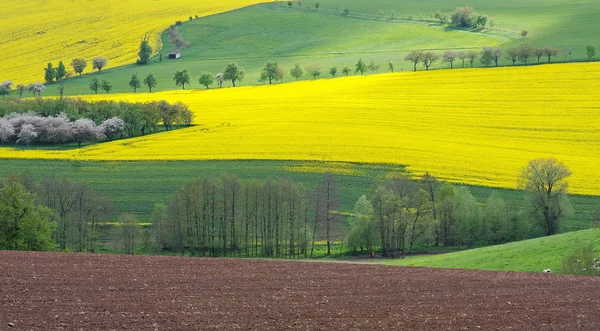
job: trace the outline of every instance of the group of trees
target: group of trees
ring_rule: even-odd
[[[19,97],[20,99],[25,91],[33,93],[34,98],[36,95],[41,96],[41,94],[47,87],[42,83],[32,83],[27,85],[21,84],[16,85],[16,87],[13,91],[13,81],[3,81],[0,85],[0,94],[3,98],[9,95],[13,92],[19,93]]]
[[[49,144],[58,144],[72,142],[81,143],[121,137],[130,137],[146,134],[157,130],[160,122],[167,131],[172,129],[174,124],[185,125],[191,125],[194,115],[186,105],[181,103],[170,104],[165,101],[142,103],[134,103],[107,101],[101,101],[91,102],[79,99],[71,99],[67,98],[61,100],[47,99],[25,100],[4,100],[0,102],[0,142],[26,144],[36,143]]]
[[[469,6],[457,7],[451,14],[444,13],[438,10],[433,15],[434,18],[439,21],[440,24],[445,25],[449,25],[460,28],[484,28],[488,22],[488,18],[486,15],[482,15],[475,12],[473,8]]]
[[[51,83],[55,81],[61,81],[70,78],[71,73],[67,71],[65,66],[62,60],[61,60],[56,68],[49,62],[44,70],[44,79],[46,83]],[[75,73],[79,74],[81,76],[83,72],[87,66],[87,61],[82,58],[76,58],[72,60],[71,65]],[[101,57],[97,57],[92,60],[92,64],[93,68],[99,72],[106,67],[108,62],[106,58]]]

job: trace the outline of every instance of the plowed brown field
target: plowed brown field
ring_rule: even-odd
[[[0,330],[92,330],[103,329],[126,330],[277,330],[288,329],[311,330],[415,330],[491,330],[495,329],[544,330],[600,330],[600,278],[557,275],[394,267],[369,265],[223,259],[17,252],[0,252]]]

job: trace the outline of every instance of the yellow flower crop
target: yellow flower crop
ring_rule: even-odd
[[[147,36],[155,52],[161,47],[160,36],[163,31],[177,20],[185,21],[191,16],[204,16],[222,12],[262,2],[258,0],[155,0],[151,1],[137,0],[97,0],[93,1],[75,0],[19,0],[17,1],[5,1],[0,7],[0,25],[2,29],[0,67],[0,80],[11,80],[16,83],[26,83],[43,80],[46,63],[51,62],[56,66],[61,59],[71,72],[70,65],[72,58],[81,57],[88,61],[87,73],[92,70],[91,60],[96,57],[107,57],[109,68],[135,62],[140,42]]]
[[[596,83],[600,73],[600,65],[596,63],[507,68],[450,70],[317,80],[269,86],[258,86],[209,90],[173,91],[149,94],[127,94],[89,97],[133,101],[166,100],[170,102],[181,101],[190,105],[196,115],[197,126],[155,135],[99,144],[77,150],[63,151],[20,151],[6,148],[0,150],[1,158],[52,158],[86,160],[174,160],[253,159],[304,160],[404,164],[417,176],[426,171],[449,181],[488,186],[514,188],[521,168],[530,160],[545,157],[554,157],[564,162],[574,172],[569,181],[572,193],[600,195],[600,94]]]

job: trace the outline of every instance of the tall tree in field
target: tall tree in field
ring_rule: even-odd
[[[185,85],[190,83],[191,81],[191,76],[187,69],[182,70],[184,71],[180,71],[178,70],[175,74],[173,80],[175,81],[176,85],[177,86],[181,86],[184,91],[185,89]]]
[[[333,77],[331,78],[335,78],[336,75],[338,71],[338,68],[336,67],[331,67],[329,70],[329,74]]]
[[[209,86],[215,83],[215,79],[212,73],[204,73],[200,76],[199,81],[199,82],[201,85],[206,87],[206,89],[209,89]]]
[[[526,209],[531,216],[540,226],[545,235],[552,235],[557,233],[560,227],[561,222],[573,211],[567,194],[568,190],[567,178],[572,174],[568,168],[561,162],[554,159],[537,159],[531,161],[522,170],[519,185],[525,190],[526,196]]]
[[[227,66],[224,71],[223,75],[223,79],[226,81],[231,81],[234,88],[236,85],[236,81],[242,81],[245,76],[245,72],[244,69],[234,62],[230,62]]]
[[[273,80],[277,79],[277,72],[279,67],[277,62],[273,61],[270,61],[266,63],[261,72],[261,78],[266,81],[268,81],[271,85]]]
[[[350,67],[349,66],[345,66],[342,70],[342,73],[346,75],[347,78],[352,71]]]
[[[425,52],[421,51],[414,50],[408,53],[404,59],[405,61],[409,61],[413,63],[413,69],[416,73],[417,69],[417,64],[421,62],[422,61],[423,53]]]
[[[138,53],[138,57],[137,64],[139,64],[143,65],[149,63],[151,55],[152,55],[152,48],[149,44],[148,40],[143,40],[140,45],[140,48]]]
[[[145,84],[148,88],[150,93],[151,93],[153,88],[157,85],[157,81],[152,72],[143,80],[144,86]]]
[[[100,83],[98,79],[99,78],[93,77],[89,84],[90,91],[91,90],[95,92],[95,94],[97,94],[99,89],[100,89]]]
[[[73,68],[75,73],[79,74],[81,77],[82,73],[87,66],[87,62],[82,58],[77,58],[72,60],[71,65]]]
[[[596,47],[593,45],[590,45],[586,46],[586,54],[589,60],[592,60],[596,55]]]
[[[58,80],[62,80],[63,78],[67,78],[67,72],[64,64],[62,60],[61,60],[58,65],[56,69],[56,79]]]
[[[367,70],[367,66],[365,62],[364,62],[361,57],[355,66],[355,73],[360,73],[362,76]]]
[[[515,65],[519,57],[519,49],[515,47],[512,47],[507,50],[507,58],[511,61],[513,66]]]
[[[108,81],[104,80],[102,80],[100,84],[101,89],[105,91],[108,95],[112,89],[112,83]]]
[[[466,55],[468,60],[469,60],[470,67],[473,67],[474,60],[479,56],[478,52],[474,51],[468,51]]]
[[[295,63],[294,68],[290,69],[290,75],[296,79],[297,80],[302,77],[303,73],[303,71],[299,63]]]
[[[442,61],[447,63],[449,64],[451,69],[453,68],[453,62],[456,60],[457,56],[456,52],[452,51],[446,51],[442,56]]]
[[[137,93],[137,89],[141,87],[141,83],[137,75],[137,73],[134,73],[131,78],[129,82],[129,86],[134,89],[134,93]]]
[[[553,56],[555,57],[559,54],[559,50],[555,48],[548,46],[547,46],[543,49],[544,51],[544,56],[548,57],[547,58],[547,62],[550,63]]]
[[[104,68],[106,67],[107,63],[107,59],[102,57],[98,57],[92,60],[93,69],[97,69],[99,72]]]
[[[329,172],[324,175],[324,176],[318,188],[318,196],[317,198],[321,207],[320,223],[325,226],[325,237],[327,244],[327,256],[331,255],[331,244],[334,233],[338,233],[342,231],[341,226],[342,220],[339,214],[340,206],[338,187],[334,176]]]
[[[518,48],[518,59],[526,65],[528,65],[528,62],[531,57],[534,56],[534,48],[530,45],[526,43],[522,43]]]
[[[440,58],[439,55],[433,52],[424,52],[422,56],[421,62],[422,62],[426,69],[427,71],[431,65],[436,62]]]
[[[465,66],[465,62],[467,58],[467,53],[463,51],[459,51],[456,53],[456,57],[461,60],[462,68],[466,67]]]
[[[45,73],[44,78],[47,84],[53,82],[56,77],[56,71],[53,67],[52,63],[48,63],[47,66],[48,67],[44,69]]]

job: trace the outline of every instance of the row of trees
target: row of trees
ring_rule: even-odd
[[[92,102],[80,99],[65,98],[61,100],[51,99],[40,99],[30,100],[10,99],[0,101],[0,112],[3,143],[29,143],[35,142],[42,143],[63,143],[71,141],[80,142],[76,128],[86,128],[86,139],[81,142],[117,137],[132,137],[157,131],[160,123],[164,126],[165,130],[170,130],[176,124],[189,126],[193,123],[194,113],[183,103],[170,104],[165,101],[159,101],[144,103],[135,103],[108,101],[98,101]],[[31,139],[27,142],[26,135]],[[94,132],[101,134],[95,136]]]
[[[49,62],[44,70],[44,79],[46,83],[51,83],[55,81],[59,81],[70,78],[71,74],[67,71],[65,66],[62,60],[60,60],[56,68]],[[76,58],[72,60],[71,65],[75,73],[79,74],[81,76],[83,72],[88,65],[86,60],[82,58]],[[93,69],[99,72],[106,67],[108,62],[106,58],[101,57],[97,57],[92,60]]]

